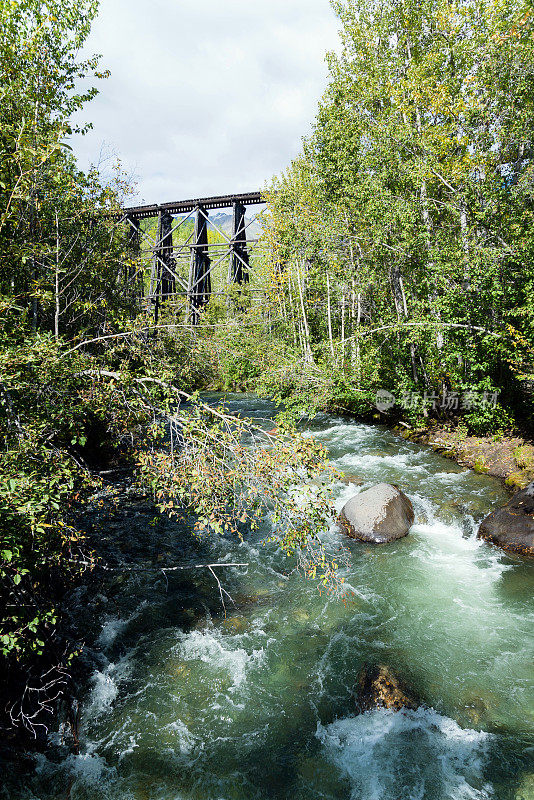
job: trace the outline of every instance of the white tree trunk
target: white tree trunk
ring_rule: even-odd
[[[332,329],[331,310],[331,303],[330,282],[329,275],[327,272],[327,309],[328,331],[330,347],[332,359],[334,362],[335,358],[335,354],[334,350]]]
[[[342,368],[344,367],[345,359],[345,286],[343,283],[342,290],[342,303],[341,326],[341,360]]]
[[[60,304],[59,277],[60,255],[59,257],[60,249],[59,224],[57,211],[55,215],[56,229],[56,253],[55,274],[54,297],[55,301],[54,322],[54,332],[55,340],[58,341],[59,337]]]
[[[300,298],[302,317],[303,343],[304,345],[303,350],[305,362],[312,362],[313,358],[310,345],[309,329],[306,314],[304,302],[302,283],[299,265],[297,261],[297,279]]]

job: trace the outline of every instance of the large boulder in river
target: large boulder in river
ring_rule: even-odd
[[[478,537],[487,540],[508,550],[524,554],[534,554],[534,481],[523,490],[514,495],[507,505],[493,512],[483,520],[479,528]]]
[[[363,712],[377,708],[391,709],[396,711],[403,708],[414,709],[420,705],[414,697],[410,696],[398,679],[387,666],[381,665],[370,666],[364,666],[360,673],[357,685],[357,706],[359,711]]]
[[[340,514],[339,520],[342,530],[351,537],[362,541],[379,544],[393,541],[406,536],[414,520],[414,512],[412,504],[406,495],[395,486],[384,483],[380,483],[352,497],[345,505]]]

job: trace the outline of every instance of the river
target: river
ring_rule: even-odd
[[[55,756],[39,755],[36,774],[3,795],[13,800],[259,800],[263,797],[284,800],[509,800],[534,798],[533,561],[508,555],[475,538],[479,520],[508,499],[499,481],[464,469],[427,448],[400,440],[385,428],[323,414],[307,430],[328,447],[335,467],[361,477],[365,487],[380,481],[394,482],[411,497],[417,517],[408,537],[385,546],[369,546],[341,538],[334,526],[320,535],[334,551],[343,540],[351,556],[344,577],[355,593],[348,605],[317,591],[274,546],[260,543],[266,530],[241,544],[228,538],[197,543],[175,523],[158,521],[135,503],[107,523],[101,540],[112,552],[154,561],[162,553],[177,563],[201,563],[205,560],[249,563],[248,568],[227,568],[217,572],[236,604],[228,603],[225,619],[214,580],[206,570],[182,574],[129,574],[108,580],[101,590],[79,588],[69,605],[88,643],[82,656],[91,674],[81,713],[81,749],[78,756],[62,751],[60,741]],[[417,711],[355,713],[354,687],[363,664],[388,664],[425,702]],[[229,410],[261,419],[272,416],[272,405],[253,396],[227,395]],[[336,482],[334,489],[337,509],[361,487]]]

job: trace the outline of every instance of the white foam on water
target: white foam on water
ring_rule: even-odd
[[[101,800],[135,800],[135,795],[122,785],[115,767],[109,765],[103,757],[93,752],[76,755],[71,754],[61,763],[61,790],[58,794],[54,793],[53,798],[62,796],[75,798],[80,797],[97,797]],[[36,774],[48,780],[54,775],[56,783],[58,779],[58,765],[54,762],[50,761],[44,756],[39,756],[36,765]],[[42,800],[43,796],[41,793],[37,800]]]
[[[449,576],[457,581],[470,581],[480,579],[484,584],[493,583],[512,566],[504,563],[500,553],[489,554],[483,540],[477,539],[475,535],[465,536],[461,526],[457,524],[447,524],[436,519],[428,524],[415,524],[410,531],[418,536],[419,544],[418,548],[412,551],[412,556],[429,563],[433,563],[447,569]]]
[[[406,710],[399,712],[381,709],[338,720],[326,726],[318,725],[316,736],[322,743],[323,755],[337,766],[341,773],[350,779],[351,800],[421,800],[426,796],[426,788],[439,786],[440,793],[431,794],[440,800],[485,800],[493,795],[491,787],[484,783],[482,775],[490,734],[462,728],[451,719],[440,715],[432,709],[420,708],[415,711]]]
[[[466,469],[461,471],[455,472],[448,471],[434,472],[432,475],[432,479],[438,481],[443,484],[448,485],[458,483],[472,476],[472,472]]]
[[[369,425],[354,423],[341,423],[332,425],[319,431],[307,431],[302,434],[306,438],[326,439],[330,442],[335,442],[341,438],[347,446],[354,445],[371,437],[376,436],[376,429]]]
[[[362,476],[372,476],[377,470],[381,472],[388,470],[392,472],[402,471],[403,474],[412,473],[430,475],[428,466],[421,462],[420,454],[416,452],[406,452],[392,455],[384,454],[355,454],[349,453],[336,459],[336,465],[342,469],[347,466],[353,469],[357,469],[362,472]]]
[[[426,523],[430,524],[434,523],[436,515],[436,510],[434,505],[430,499],[420,494],[410,494],[410,499],[412,502],[414,509],[416,521],[420,517],[424,518]]]
[[[110,616],[106,617],[103,623],[101,631],[96,642],[100,646],[105,649],[109,648],[116,640],[119,635],[124,631],[133,620],[137,618],[142,610],[148,605],[147,601],[143,601],[131,615],[123,619],[116,616]]]
[[[192,734],[182,720],[178,719],[164,727],[168,730],[177,738],[177,748],[183,755],[189,755],[193,750],[198,741],[197,737]]]
[[[116,663],[111,663],[103,670],[96,670],[92,676],[92,682],[93,686],[90,693],[89,699],[84,710],[84,715],[88,718],[100,716],[110,710],[119,692],[120,684],[129,676],[131,669],[130,659],[131,653],[130,653]]]
[[[92,753],[90,754],[83,754],[70,757],[70,765],[73,773],[78,777],[83,778],[84,782],[90,783],[101,784],[104,774],[109,772],[109,768],[104,758],[98,755]]]
[[[128,738],[128,742],[126,747],[120,751],[119,761],[123,761],[121,760],[135,751],[139,746],[140,733],[135,734],[131,734]]]
[[[235,636],[222,635],[218,630],[214,629],[203,632],[195,630],[191,632],[178,634],[179,644],[178,649],[180,657],[185,660],[200,661],[210,665],[214,670],[227,672],[232,681],[231,690],[241,687],[247,679],[247,671],[261,663],[264,656],[264,648],[254,649],[249,653],[242,647],[231,648],[230,644],[236,640],[242,639],[239,635]]]
[[[409,551],[409,557],[417,562],[414,574],[416,578],[405,587],[403,595],[408,607],[414,615],[421,614],[422,621],[431,619],[437,624],[436,633],[449,629],[451,640],[456,639],[461,653],[464,649],[459,643],[463,639],[487,657],[493,654],[500,641],[506,641],[510,630],[517,628],[517,620],[512,610],[504,604],[498,590],[502,575],[512,567],[504,563],[499,553],[489,554],[484,544],[473,535],[465,536],[460,526],[436,520],[430,524],[412,526],[411,536],[415,541],[415,547]],[[453,647],[450,652],[450,656],[457,651]]]

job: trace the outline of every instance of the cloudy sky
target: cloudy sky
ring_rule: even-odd
[[[118,156],[129,173],[135,176],[139,190],[134,202],[159,202],[261,188],[299,152],[301,137],[309,132],[316,106],[326,84],[325,52],[337,47],[337,23],[328,0],[101,0],[101,10],[88,43],[89,51],[103,54],[102,65],[111,70],[112,76],[99,84],[100,94],[85,110],[83,118],[92,120],[95,129],[72,142],[82,167]]]

